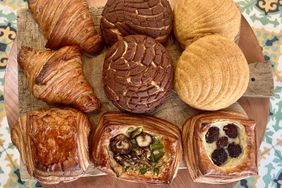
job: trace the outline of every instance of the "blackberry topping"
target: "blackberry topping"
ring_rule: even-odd
[[[229,144],[229,145],[227,149],[230,157],[235,158],[236,158],[242,153],[242,149],[240,145],[238,144],[233,143]]]
[[[222,136],[224,137],[220,137],[217,141],[216,143],[217,147],[218,148],[223,148],[228,146],[229,142],[228,143],[228,138],[226,136]]]
[[[214,150],[211,156],[212,157],[212,161],[218,166],[220,166],[227,160],[228,156],[226,152],[223,148],[218,149]]]
[[[215,127],[211,127],[211,129],[210,127],[205,136],[205,138],[207,143],[212,143],[216,141],[218,139],[219,135],[219,128]]]
[[[237,126],[233,124],[229,124],[225,126],[224,127],[223,129],[226,135],[231,138],[235,138],[239,135],[238,134]]]

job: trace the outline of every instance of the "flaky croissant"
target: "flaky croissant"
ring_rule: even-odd
[[[69,182],[77,179],[83,175],[89,166],[88,147],[88,136],[91,128],[91,124],[86,115],[74,109],[64,109],[52,108],[50,109],[43,109],[29,112],[21,116],[16,124],[11,129],[11,137],[12,141],[16,146],[21,154],[21,158],[27,169],[29,174],[37,179],[42,183],[49,184],[53,184],[61,182]]]
[[[89,54],[95,54],[100,52],[103,48],[103,44],[101,36],[99,35],[94,27],[94,23],[90,14],[88,6],[86,0],[47,0],[29,0],[29,8],[32,14],[39,26],[42,33],[48,40],[46,47],[52,49],[56,50],[64,46],[73,45],[77,45],[80,49]]]
[[[99,109],[100,105],[99,99],[95,95],[91,87],[84,77],[81,62],[81,53],[77,47],[68,46],[57,51],[47,50],[37,50],[27,47],[23,47],[20,51],[18,58],[18,62],[28,79],[28,84],[32,91],[35,97],[50,104],[62,104],[71,105],[80,110],[86,112],[94,111]]]

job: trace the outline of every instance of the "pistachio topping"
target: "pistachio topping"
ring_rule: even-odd
[[[132,131],[131,136],[129,137],[134,138],[143,132],[143,129],[141,128],[137,128],[136,130]]]

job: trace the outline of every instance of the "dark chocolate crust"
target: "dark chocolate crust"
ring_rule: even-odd
[[[105,42],[109,45],[114,44],[119,38],[124,37],[128,35],[140,34],[149,36],[155,39],[160,42],[165,42],[170,33],[172,29],[173,21],[173,15],[172,10],[168,1],[166,0],[108,0],[106,4],[102,13],[101,23],[100,25],[103,37]]]
[[[141,35],[132,35],[124,38],[116,43],[109,49],[105,59],[103,70],[103,79],[105,92],[109,100],[111,100],[119,109],[135,113],[144,113],[151,112],[163,102],[168,92],[172,87],[173,73],[172,59],[164,47],[152,38]]]

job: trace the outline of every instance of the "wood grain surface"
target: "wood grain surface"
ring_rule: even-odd
[[[17,50],[15,44],[12,49],[12,50],[6,70],[4,95],[5,101],[5,107],[8,119],[9,124],[12,125],[14,124],[19,115],[18,86],[18,71],[16,59]],[[243,97],[239,102],[249,116],[257,122],[257,134],[260,143],[262,139],[264,132],[268,117],[269,109],[269,98],[249,98]],[[141,187],[155,187],[154,185],[146,184],[138,184],[130,183],[118,180],[114,178],[107,176],[102,176],[100,177],[94,177],[82,178],[74,182],[66,184],[60,184],[52,186],[43,186],[46,187],[106,187],[104,188],[113,187],[130,187],[134,188]],[[216,185],[196,184],[191,181],[189,174],[187,170],[179,170],[178,175],[171,185],[157,186],[160,187],[212,187],[230,187],[234,184],[222,185],[220,186]],[[244,46],[252,44],[252,45],[256,46],[251,48],[246,47],[244,52],[247,58],[248,58],[246,54],[253,54],[248,59],[252,59],[253,63],[258,62],[263,62],[264,60],[259,46],[255,38],[255,37],[250,37],[246,39],[251,41],[247,42],[240,42],[239,44]],[[91,1],[89,2],[92,7],[104,5],[104,1]],[[252,30],[246,27],[247,31],[250,31],[253,36]]]

